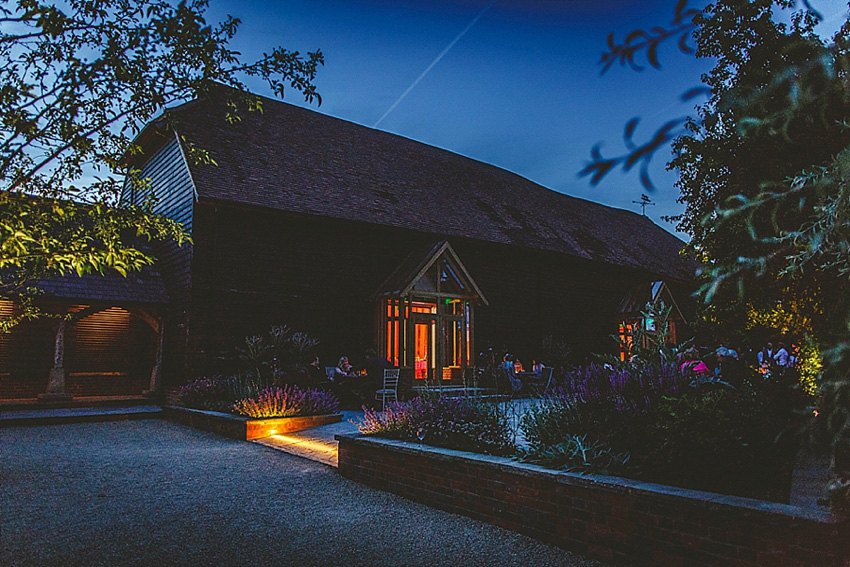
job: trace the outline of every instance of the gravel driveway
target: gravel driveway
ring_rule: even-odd
[[[388,493],[373,490],[339,476],[335,469],[252,443],[233,441],[161,420],[147,420],[0,429],[0,566],[204,566],[410,566],[605,566],[600,563],[475,520],[432,509]]]

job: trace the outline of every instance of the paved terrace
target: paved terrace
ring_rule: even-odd
[[[339,476],[333,468],[254,443],[237,442],[160,419],[0,428],[0,519],[0,563],[6,567],[43,566],[106,566],[195,565],[238,566],[462,566],[488,565],[601,567],[606,565],[493,526],[430,508],[387,493],[375,491]]]

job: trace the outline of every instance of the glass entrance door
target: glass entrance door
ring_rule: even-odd
[[[414,379],[424,379],[430,382],[434,381],[436,374],[437,357],[436,346],[436,318],[426,315],[414,315]]]

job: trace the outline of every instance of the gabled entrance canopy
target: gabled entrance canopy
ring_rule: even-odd
[[[689,325],[668,285],[664,281],[645,282],[632,287],[621,302],[618,311],[618,334],[620,341],[619,355],[621,360],[626,360],[630,353],[633,337],[638,327],[648,330],[654,330],[656,322],[642,315],[648,305],[655,307],[662,303],[671,308],[670,316],[667,321],[670,339],[675,345],[678,341],[680,327]]]
[[[375,295],[377,297],[405,296],[413,293],[440,296],[463,297],[488,306],[488,302],[449,243],[444,241],[411,252],[398,268],[387,278]]]
[[[449,243],[443,241],[412,252],[385,281],[374,296],[377,301],[377,343],[386,357],[397,366],[413,367],[415,379],[461,381],[466,368],[471,367],[473,362],[473,311],[475,303],[487,305],[487,300]]]

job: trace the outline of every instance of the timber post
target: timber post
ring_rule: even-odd
[[[72,399],[72,394],[65,392],[65,385],[66,371],[64,367],[64,351],[65,333],[67,321],[65,317],[61,318],[57,327],[54,345],[54,357],[53,366],[50,371],[47,392],[38,396],[39,401],[67,401]]]

